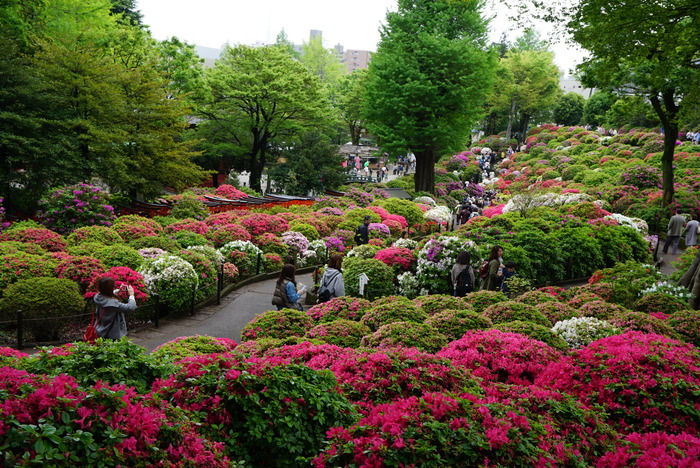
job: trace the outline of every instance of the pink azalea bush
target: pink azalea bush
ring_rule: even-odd
[[[9,241],[17,241],[27,243],[37,244],[49,252],[65,251],[66,247],[66,241],[63,236],[51,230],[42,228],[23,228],[21,229],[11,229],[0,234],[0,242]]]
[[[606,453],[597,463],[597,468],[625,468],[634,466],[643,467],[689,468],[700,464],[700,437],[688,433],[670,434],[662,432],[652,432],[650,433],[633,433],[627,436],[619,445],[616,450]]]
[[[410,249],[399,247],[392,247],[378,251],[375,255],[374,258],[381,261],[394,269],[398,272],[407,271],[415,264],[415,258],[412,251]]]
[[[696,397],[700,389],[700,352],[691,345],[681,343],[663,336],[638,332],[629,332],[601,339],[552,364],[536,378],[535,385],[564,392],[577,396],[584,405],[601,405],[605,411],[608,422],[621,432],[630,433],[637,431],[664,431],[670,433],[688,432],[696,434],[700,428],[700,401]]]
[[[94,258],[82,256],[68,258],[59,262],[55,270],[57,278],[66,278],[75,282],[80,286],[82,291],[85,291],[88,286],[96,275],[103,273],[105,269],[102,263],[98,260]]]
[[[243,226],[231,223],[227,224],[216,225],[206,233],[206,237],[213,242],[216,247],[220,247],[228,243],[236,240],[249,241],[251,240],[251,235]]]
[[[280,217],[263,213],[257,213],[244,216],[239,220],[240,224],[246,228],[254,238],[260,236],[265,233],[271,233],[279,235],[289,230],[289,224],[287,221]]]
[[[180,231],[186,231],[197,234],[202,235],[206,235],[210,229],[208,225],[202,221],[190,218],[186,218],[188,219],[179,220],[171,224],[166,227],[166,231],[169,233],[176,233]]]
[[[97,285],[101,277],[112,277],[115,281],[115,288],[119,289],[123,285],[131,285],[134,289],[134,293],[137,303],[145,303],[148,299],[148,295],[143,276],[134,270],[126,267],[113,267],[103,273],[95,275],[92,279],[84,296],[91,299],[97,292]],[[123,300],[128,300],[128,292],[120,290],[116,296]]]
[[[335,297],[329,301],[312,306],[308,309],[307,314],[315,323],[321,323],[334,321],[338,319],[345,319],[359,321],[367,310],[371,307],[371,303],[365,299],[350,296]]]
[[[471,370],[473,375],[484,379],[490,382],[504,382],[523,385],[531,385],[549,364],[556,362],[561,358],[561,353],[544,343],[516,333],[507,333],[492,329],[469,331],[461,338],[450,343],[435,355],[448,359],[455,365]]]
[[[213,195],[224,198],[232,200],[244,198],[249,197],[246,193],[239,190],[232,185],[226,184],[222,184],[214,190]]]

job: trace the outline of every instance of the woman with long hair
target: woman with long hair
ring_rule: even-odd
[[[125,285],[121,287],[128,293],[128,303],[122,302],[115,294],[119,291],[114,289],[115,285],[115,280],[110,277],[104,277],[99,279],[98,284],[98,292],[93,299],[96,305],[96,313],[97,321],[95,327],[98,337],[112,339],[119,339],[127,335],[127,330],[125,316],[125,312],[133,312],[136,308],[136,304],[134,296],[134,288],[130,285]]]
[[[502,259],[504,251],[500,245],[494,245],[491,250],[488,259],[488,274],[482,285],[482,290],[493,290],[491,291],[499,290],[501,284],[502,278],[503,261]]]
[[[306,288],[297,284],[295,277],[296,269],[294,265],[290,264],[285,264],[282,268],[276,284],[275,290],[273,294],[272,304],[276,306],[278,310],[285,308],[291,308],[303,310],[303,307],[299,301]]]

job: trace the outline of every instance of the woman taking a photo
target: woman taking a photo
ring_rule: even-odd
[[[122,303],[116,295],[120,290],[114,290],[115,282],[113,278],[109,277],[102,277],[98,283],[98,292],[93,299],[96,305],[96,316],[98,317],[95,329],[99,337],[116,340],[126,336],[127,330],[125,316],[125,312],[133,312],[136,308],[136,304],[134,296],[134,288],[130,285],[123,285],[121,290],[126,290],[129,296],[127,303]]]

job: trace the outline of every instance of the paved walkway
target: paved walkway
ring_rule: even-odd
[[[276,310],[271,304],[272,295],[275,287],[276,279],[270,279],[246,285],[221,298],[221,304],[209,306],[200,309],[192,316],[160,319],[160,328],[151,327],[128,333],[128,337],[135,343],[151,351],[162,344],[182,336],[204,335],[229,338],[239,342],[242,328],[257,315],[269,310]],[[297,281],[309,286],[314,284],[310,273],[297,275]]]

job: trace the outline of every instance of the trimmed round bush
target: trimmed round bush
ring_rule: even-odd
[[[320,239],[319,231],[313,226],[305,222],[296,221],[292,221],[289,225],[289,230],[303,234],[309,241]]]
[[[247,341],[265,337],[274,338],[284,338],[294,336],[302,337],[311,329],[312,325],[311,319],[303,312],[295,309],[283,308],[284,309],[267,311],[258,315],[243,328],[241,332],[241,341]]]
[[[210,241],[203,235],[184,230],[181,230],[171,235],[181,248],[186,248],[194,246],[206,246],[211,245]]]
[[[144,260],[137,250],[131,247],[121,244],[109,245],[98,248],[94,253],[94,257],[101,261],[105,268],[119,267],[121,266],[130,268],[134,270],[139,269]]]
[[[428,318],[425,323],[434,327],[447,338],[448,342],[461,338],[467,331],[493,328],[493,322],[489,319],[471,310],[465,309],[457,310],[445,310],[436,313]]]
[[[172,254],[166,254],[155,258],[144,260],[138,273],[142,275],[150,293],[159,294],[162,301],[172,310],[178,311],[184,309],[190,303],[193,292],[199,284],[199,279],[193,266],[185,260]]]
[[[557,322],[551,330],[564,339],[571,348],[580,348],[600,339],[621,333],[620,329],[610,324],[609,322],[592,317],[575,317]]]
[[[365,325],[359,322],[345,319],[339,319],[333,321],[322,323],[317,325],[307,332],[305,336],[311,339],[318,339],[337,346],[355,348],[359,347],[361,341],[364,336],[370,334],[371,330]]]
[[[488,291],[484,290],[471,293],[466,295],[463,299],[466,304],[471,305],[476,312],[481,313],[488,307],[494,304],[508,300],[502,292],[498,291]]]
[[[430,295],[420,296],[414,299],[413,298],[413,303],[422,309],[426,313],[431,316],[446,310],[457,310],[461,309],[466,310],[473,310],[470,306],[463,301],[462,298],[447,295],[438,294],[434,295]]]
[[[113,228],[125,242],[128,242],[145,237],[153,237],[158,235],[163,229],[156,223],[159,229],[158,231],[146,225],[134,224],[124,224],[117,224],[113,225]]]
[[[625,331],[635,331],[663,335],[673,339],[679,339],[679,337],[674,331],[671,326],[662,320],[642,312],[628,311],[615,314],[607,320],[612,325]]]
[[[176,241],[167,237],[158,235],[160,236],[152,236],[135,239],[128,243],[129,246],[137,250],[145,248],[159,248],[172,253],[177,251],[181,248]]]
[[[546,302],[537,306],[537,310],[542,313],[554,324],[560,321],[580,316],[580,312],[567,304],[562,302]]]
[[[561,356],[559,352],[544,342],[516,333],[504,332],[496,329],[468,331],[460,338],[450,343],[436,355],[450,359],[455,366],[467,368],[476,376],[492,382],[500,382],[524,385],[531,385],[536,377],[540,375],[549,364],[557,361]]]
[[[54,252],[64,251],[66,248],[66,241],[63,236],[51,230],[44,228],[24,228],[20,229],[10,229],[0,234],[0,242],[9,241],[15,241],[34,244],[38,245],[47,251]]]
[[[216,247],[220,247],[230,242],[238,240],[247,241],[251,241],[251,235],[244,227],[237,224],[225,224],[223,225],[219,225],[209,231],[206,235],[207,238],[213,242]]]
[[[100,261],[94,258],[85,256],[79,256],[77,257],[70,257],[63,260],[59,261],[55,269],[55,273],[58,278],[64,278],[69,279],[75,282],[80,286],[82,291],[86,290],[94,276],[103,273],[106,269]]]
[[[538,290],[533,291],[528,291],[520,295],[514,299],[515,301],[533,306],[538,306],[545,303],[549,303],[553,302],[556,303],[561,302],[560,297],[551,294],[544,291]]]
[[[23,253],[4,255],[0,257],[0,296],[7,286],[19,280],[53,275],[57,262],[49,257],[42,255],[34,255]]]
[[[308,309],[307,314],[315,323],[324,323],[333,321],[339,319],[346,319],[356,321],[360,321],[365,312],[371,307],[371,303],[365,299],[347,296],[333,298],[327,302],[315,305]]]
[[[361,345],[376,348],[388,348],[400,346],[405,347],[414,347],[423,351],[430,352],[436,352],[447,344],[447,339],[438,329],[425,323],[407,322],[394,322],[381,326],[373,333],[362,338]]]
[[[221,338],[208,336],[194,335],[196,336],[180,337],[167,342],[159,346],[151,352],[151,356],[160,361],[174,362],[186,358],[204,355],[213,354],[227,353],[234,350],[238,344],[234,340],[227,338]]]
[[[43,255],[48,252],[42,247],[36,244],[20,242],[18,241],[5,241],[0,243],[0,256],[11,254],[26,253],[34,255]]]
[[[516,321],[516,320],[525,321],[541,325],[547,327],[551,327],[552,323],[545,315],[540,312],[533,306],[527,304],[514,301],[505,301],[487,307],[482,313],[484,317],[488,318],[495,324]]]
[[[87,242],[96,242],[107,245],[118,243],[123,243],[124,241],[117,231],[109,227],[103,226],[84,226],[73,231],[66,239],[68,246],[75,245]]]
[[[196,219],[188,218],[184,219],[178,220],[166,226],[165,231],[167,233],[173,234],[182,231],[186,231],[203,236],[207,234],[209,230],[209,226],[203,222]]]
[[[285,219],[280,217],[263,213],[256,213],[246,215],[240,218],[239,223],[249,231],[251,235],[255,238],[265,233],[272,233],[277,235],[281,235],[284,232],[289,230],[289,224]]]
[[[378,260],[370,259],[361,259],[347,258],[344,262],[343,268],[344,272],[345,290],[347,295],[359,297],[359,275],[363,273],[369,278],[368,283],[365,287],[365,295],[370,300],[385,296],[391,295],[394,290],[393,280],[394,276],[392,269],[385,264]]]
[[[598,340],[549,366],[535,381],[536,385],[574,395],[585,405],[601,405],[605,412],[606,419],[616,429],[624,433],[651,431],[663,431],[668,433],[697,432],[700,427],[700,415],[698,411],[697,396],[700,391],[700,352],[691,345],[672,340],[664,336],[637,332],[628,332]]]
[[[602,298],[595,294],[588,292],[578,292],[568,300],[568,304],[573,307],[577,309],[590,302],[603,302]]]
[[[603,320],[607,320],[618,314],[629,312],[625,307],[600,300],[595,300],[582,304],[579,308],[579,315],[593,317]]]
[[[649,314],[672,314],[678,311],[689,308],[687,302],[677,297],[662,293],[650,293],[644,295],[636,301],[633,307],[635,310]]]
[[[365,312],[361,319],[362,323],[368,326],[370,330],[375,331],[382,326],[396,322],[408,322],[423,323],[429,316],[420,308],[415,305],[411,302],[395,301],[390,302],[375,304]]]
[[[47,277],[39,277],[19,280],[5,288],[4,296],[0,301],[0,312],[2,321],[14,321],[18,310],[23,311],[26,327],[30,329],[37,341],[46,341],[58,339],[60,329],[67,323],[60,318],[82,313],[85,308],[85,301],[76,283],[67,279]]]
[[[567,343],[555,333],[553,332],[547,327],[530,322],[522,321],[513,321],[495,325],[494,328],[505,332],[518,333],[543,342],[555,349],[564,351],[568,349]]]
[[[108,205],[108,194],[96,186],[82,182],[78,184],[60,187],[52,191],[46,198],[39,200],[40,209],[37,214],[43,225],[52,230],[62,234],[68,234],[74,230],[84,226],[102,225],[109,226],[115,217],[113,206]]]
[[[668,325],[685,341],[692,344],[700,349],[700,321],[700,311],[690,310],[681,310],[672,314],[667,321]]]

